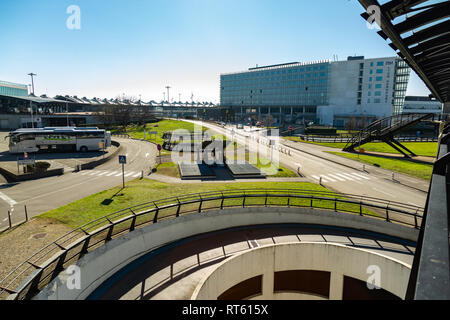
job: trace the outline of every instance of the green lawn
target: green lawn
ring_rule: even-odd
[[[103,191],[59,208],[40,215],[38,218],[47,218],[54,219],[73,228],[81,225],[108,214],[131,206],[164,198],[192,193],[211,191],[246,189],[289,189],[319,191],[328,191],[327,189],[316,184],[309,183],[289,182],[265,182],[231,183],[226,184],[218,183],[172,184],[164,183],[146,179],[141,180],[137,179],[127,183],[124,190],[120,186]],[[334,201],[326,201],[314,200],[314,205],[326,208],[334,209]],[[338,209],[358,212],[359,206],[352,204],[339,204]],[[306,199],[296,199],[292,204],[309,206],[310,200]],[[229,200],[235,201],[237,205],[243,201],[241,200]],[[365,209],[364,209],[364,213],[375,214]],[[288,201],[284,198],[280,198],[280,201]]]
[[[180,178],[180,176],[177,163],[172,162],[166,162],[168,163],[157,164],[155,168],[153,169],[156,169],[156,173],[159,174],[177,178]]]
[[[387,159],[379,157],[366,155],[360,155],[359,158],[360,161],[371,165],[378,165],[382,168],[411,175],[417,177],[428,180],[430,180],[432,172],[433,166],[432,164],[427,164],[417,163],[410,161],[406,159]],[[354,160],[358,160],[358,155],[356,154],[336,152],[329,152],[329,153]]]
[[[161,144],[164,142],[162,138],[164,132],[175,131],[173,130],[182,129],[186,130],[190,132],[194,132],[194,124],[192,123],[179,120],[170,120],[166,119],[155,123],[147,123],[144,127],[144,125],[140,126],[134,125],[127,127],[126,133],[130,135],[130,137],[137,139],[144,139],[144,129],[147,131],[146,140]],[[157,132],[157,135],[149,135],[148,132],[151,131]],[[203,132],[207,129],[203,127],[200,127]],[[124,133],[123,131],[120,132]]]
[[[438,143],[436,142],[404,142],[403,145],[419,156],[423,156],[436,157],[437,153]],[[400,154],[399,152],[387,144],[383,142],[373,142],[362,145],[361,148],[366,151],[386,153]],[[329,147],[343,149],[346,145],[346,143],[334,143],[314,142],[301,140],[299,137],[283,137],[288,140],[307,143],[319,145]],[[358,150],[358,148],[355,149]]]

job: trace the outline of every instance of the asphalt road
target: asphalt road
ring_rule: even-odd
[[[300,166],[300,172],[312,182],[319,183],[322,176],[322,185],[337,192],[379,198],[388,200],[417,206],[424,207],[428,193],[417,190],[416,186],[426,184],[423,180],[412,177],[403,177],[402,184],[388,179],[385,177],[391,177],[391,172],[380,168],[375,169],[371,167],[365,172],[361,170],[356,170],[323,158],[324,154],[323,149],[318,148],[314,145],[299,144],[308,153],[296,150],[287,146],[282,146],[290,151],[290,156],[283,153],[278,152],[279,163],[284,166],[292,169],[296,171]],[[250,151],[263,150],[269,148],[264,143],[268,140],[257,132],[249,132],[244,129],[238,130],[234,127],[233,131],[240,134],[234,134],[234,140],[241,144],[247,143]],[[232,134],[231,127],[225,128],[209,123],[202,123],[202,125],[231,138]],[[338,162],[354,166],[361,166],[362,170],[362,165],[352,160],[342,159],[340,157],[326,154],[331,160],[334,156]]]
[[[9,223],[8,218],[8,211],[10,211],[13,224],[23,221],[25,217],[25,204],[30,218],[41,213],[54,209],[103,190],[117,186],[122,184],[122,167],[117,158],[115,158],[96,168],[91,170],[86,170],[79,172],[69,172],[64,175],[16,183],[4,184],[0,185],[0,229],[7,227]],[[113,138],[122,144],[123,148],[122,154],[127,155],[127,163],[125,166],[125,182],[140,177],[143,169],[145,174],[149,174],[150,166],[155,164],[155,158],[157,154],[156,146],[150,143],[146,142],[128,139],[121,139]]]

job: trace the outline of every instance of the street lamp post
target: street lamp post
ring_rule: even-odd
[[[69,127],[69,122],[68,107],[68,102],[66,102],[66,113],[67,127]]]
[[[27,74],[31,76],[32,86],[32,93],[34,96],[34,81],[33,77],[38,75],[36,74],[35,74],[31,72],[32,73]]]

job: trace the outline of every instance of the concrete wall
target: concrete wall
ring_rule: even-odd
[[[75,264],[81,268],[81,289],[68,289],[66,283],[69,273],[63,272],[34,298],[39,299],[59,299],[70,300],[87,298],[97,287],[114,274],[134,260],[160,246],[199,234],[243,226],[290,223],[323,225],[335,226],[370,231],[392,236],[411,241],[416,241],[418,236],[417,230],[379,220],[343,213],[336,213],[324,210],[307,208],[239,208],[215,211],[199,214],[190,214],[174,219],[165,220],[134,231],[107,243],[101,247],[86,255]]]
[[[271,245],[249,250],[225,260],[216,267],[210,273],[196,288],[192,296],[192,300],[215,300],[224,292],[241,282],[256,276],[262,275],[262,294],[257,297],[253,297],[252,300],[301,299],[313,299],[314,295],[289,293],[282,293],[274,294],[274,273],[279,271],[302,270],[314,270],[330,272],[330,300],[342,300],[344,275],[367,282],[374,272],[367,268],[374,265],[379,268],[380,281],[377,286],[403,299],[405,298],[410,272],[410,266],[388,257],[368,251],[336,244],[308,243],[289,243],[287,244]]]

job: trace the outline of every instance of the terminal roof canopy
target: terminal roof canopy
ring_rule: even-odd
[[[363,18],[369,21],[375,20],[381,29],[378,33],[387,41],[388,37],[391,41],[390,46],[398,53],[421,78],[436,98],[444,103],[449,101],[450,77],[450,1],[424,0],[395,0],[385,1],[381,4],[379,0],[358,0],[366,8],[367,12],[362,14]],[[377,13],[375,8],[379,8],[381,18],[377,19]]]

